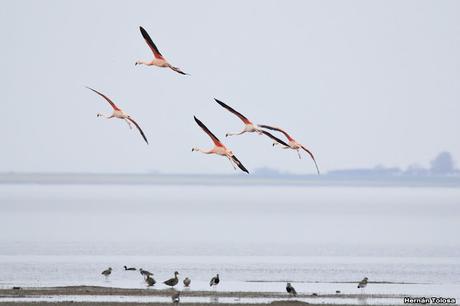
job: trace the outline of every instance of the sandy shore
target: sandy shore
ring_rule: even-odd
[[[139,297],[156,297],[164,299],[170,297],[175,291],[168,289],[161,290],[151,289],[134,289],[86,286],[72,286],[68,287],[51,287],[8,289],[0,289],[0,305],[22,305],[25,303],[20,298],[31,298],[26,305],[77,305],[81,306],[104,305],[134,305],[138,306],[149,305],[165,305],[165,302],[148,302],[150,303],[124,301],[114,302],[115,301],[106,302],[102,300],[97,302],[79,301],[77,297],[76,301],[39,301],[33,302],[33,298],[48,297],[77,296],[95,296],[102,297],[106,296]],[[352,299],[386,299],[403,298],[400,296],[391,295],[361,294],[346,294],[312,295],[300,294],[294,298],[289,298],[286,293],[276,292],[237,292],[191,291],[181,290],[181,297],[182,299],[181,304],[192,305],[210,305],[211,302],[186,302],[187,298],[209,298],[210,301],[214,298],[226,299],[231,298],[233,303],[218,302],[219,305],[249,305],[246,303],[240,303],[238,299],[266,299],[267,302],[255,303],[251,302],[251,305],[269,305],[282,306],[315,305],[315,300],[318,300],[318,304],[325,305],[321,300],[325,298],[341,300]],[[309,303],[295,300],[309,298]],[[347,303],[334,303],[334,305],[343,304],[348,304]],[[270,299],[277,299],[277,301],[270,301]],[[13,301],[17,298],[18,302]]]

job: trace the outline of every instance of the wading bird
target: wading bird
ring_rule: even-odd
[[[317,173],[320,174],[320,172],[314,156],[307,148],[300,143],[298,142],[294,139],[286,132],[280,128],[266,125],[259,125],[259,127],[267,129],[274,130],[280,132],[284,134],[288,140],[288,142],[287,143],[283,141],[271,134],[265,131],[263,133],[274,140],[273,146],[277,145],[279,144],[283,146],[283,149],[291,149],[297,151],[300,160],[301,156],[299,150],[302,149],[306,151],[310,156],[314,162],[316,167]]]
[[[286,290],[289,294],[291,296],[296,296],[297,294],[296,290],[295,289],[291,284],[291,283],[288,282],[286,286]]]
[[[215,101],[224,108],[235,115],[241,120],[242,120],[245,125],[244,129],[241,132],[237,133],[226,133],[226,137],[235,135],[239,135],[250,132],[248,133],[256,132],[260,135],[262,135],[262,131],[255,125],[246,117],[223,102],[219,100],[214,98]]]
[[[210,283],[210,287],[216,286],[218,285],[220,281],[219,274],[216,275],[216,276],[211,279],[209,285]]]
[[[237,158],[233,153],[233,152],[226,148],[214,134],[198,119],[194,116],[195,121],[212,140],[214,143],[214,147],[210,150],[206,151],[199,148],[192,148],[192,152],[195,151],[201,152],[205,154],[215,154],[227,157],[231,163],[233,168],[236,170],[235,165],[239,167],[243,172],[249,173],[248,171]]]
[[[113,111],[112,115],[108,116],[104,115],[100,113],[97,114],[97,117],[103,117],[107,119],[116,118],[124,120],[132,130],[131,122],[133,124],[134,124],[147,144],[148,144],[148,141],[144,133],[140,127],[133,118],[122,110],[112,101],[106,96],[103,94],[89,87],[86,87],[102,97],[112,106],[113,110]]]
[[[108,269],[104,270],[101,274],[105,276],[106,277],[107,277],[111,274],[112,270],[112,269],[110,266]]]
[[[143,37],[150,48],[152,50],[154,57],[151,61],[145,61],[139,60],[135,62],[135,65],[139,65],[141,64],[149,66],[155,66],[165,68],[169,68],[178,73],[184,75],[188,75],[187,73],[183,72],[180,68],[172,66],[162,55],[159,51],[155,44],[153,42],[146,30],[142,27],[140,27],[140,31]]]
[[[174,277],[163,282],[167,285],[173,287],[177,284],[179,280],[178,279],[179,272],[175,271],[174,273]]]

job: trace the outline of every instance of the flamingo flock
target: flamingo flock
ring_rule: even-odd
[[[217,99],[214,99],[220,106],[237,117],[243,122],[244,126],[243,130],[239,132],[229,132],[225,134],[225,137],[240,135],[247,133],[256,133],[259,135],[265,135],[273,141],[273,146],[280,146],[284,149],[290,149],[296,151],[300,160],[302,150],[306,152],[314,162],[318,176],[320,173],[319,168],[313,153],[302,144],[294,139],[287,132],[280,128],[270,125],[255,124],[246,117],[227,104]],[[230,149],[229,149],[208,129],[204,123],[194,116],[195,123],[211,138],[214,145],[212,149],[207,150],[196,147],[192,148],[192,152],[196,151],[201,153],[219,155],[227,158],[235,170],[239,168],[242,172],[250,173]],[[191,75],[172,65],[169,62],[160,52],[148,33],[141,25],[139,28],[142,36],[153,53],[153,59],[148,61],[140,60],[136,61],[135,65],[154,66],[162,68],[168,68],[182,75]],[[109,98],[104,94],[92,88],[86,87],[104,99],[109,103],[113,110],[111,115],[105,115],[101,113],[97,113],[97,117],[101,117],[107,119],[116,118],[124,120],[132,130],[132,124],[136,127],[146,144],[149,143],[143,131],[137,122],[129,115],[121,109]],[[268,131],[279,132],[285,136],[287,140],[285,142]]]

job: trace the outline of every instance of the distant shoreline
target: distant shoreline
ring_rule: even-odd
[[[460,177],[454,176],[429,176],[425,177],[409,176],[367,176],[313,175],[284,175],[264,176],[255,174],[250,176],[238,174],[227,175],[193,174],[116,174],[78,173],[0,173],[0,184],[32,184],[55,185],[149,185],[194,185],[217,186],[289,186],[312,187],[328,186],[347,187],[443,187],[460,188]]]

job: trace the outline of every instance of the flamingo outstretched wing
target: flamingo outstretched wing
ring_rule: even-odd
[[[144,133],[140,127],[135,120],[130,117],[126,118],[135,125],[139,131],[141,135],[147,144],[149,144],[147,139]]]
[[[202,128],[204,132],[208,134],[208,135],[212,140],[216,146],[224,147],[222,146],[224,146],[216,136],[202,123],[199,119],[194,116],[194,119],[197,124]]]
[[[269,137],[275,141],[287,147],[289,147],[288,144],[283,141],[270,133],[266,131],[262,130],[260,131],[265,135]]]
[[[156,59],[164,59],[162,55],[159,51],[158,49],[145,29],[141,26],[139,28],[144,39],[152,51]]]
[[[113,101],[111,101],[108,97],[101,93],[96,90],[89,87],[85,87],[91,90],[102,97],[111,105],[114,110],[120,110]]]
[[[249,174],[249,172],[244,166],[237,158],[235,155],[232,155],[231,157],[232,159],[239,168],[243,171]]]
[[[223,102],[215,98],[214,99],[215,101],[224,108],[226,109],[238,117],[246,124],[251,124],[251,121],[246,117],[240,113]]]
[[[320,172],[316,161],[314,156],[307,148],[302,145],[302,147],[301,145],[302,149],[306,151],[310,156],[313,160],[315,164],[317,171],[318,174],[320,174]]]
[[[294,140],[289,134],[282,129],[280,128],[267,125],[259,125],[259,127],[268,129],[278,131],[284,134],[289,141]]]

